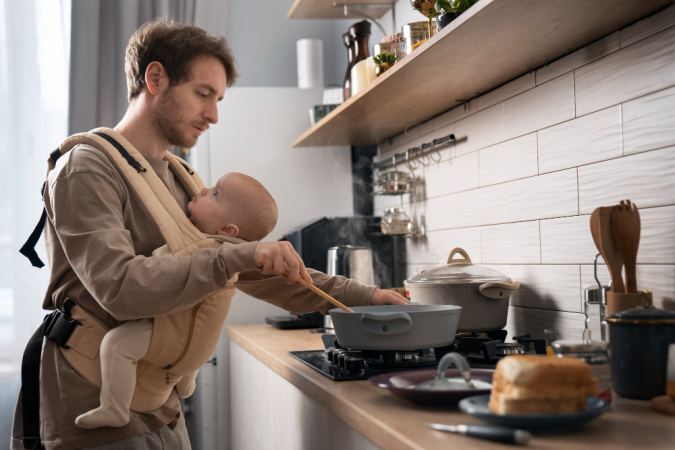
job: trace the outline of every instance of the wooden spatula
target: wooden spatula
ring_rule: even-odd
[[[347,312],[354,312],[354,311],[329,295],[322,291],[318,288],[310,283],[299,277],[295,284],[304,286],[308,288],[329,302]],[[288,271],[284,274],[288,276]]]
[[[624,285],[622,275],[623,258],[616,247],[614,241],[611,217],[613,208],[618,208],[618,206],[613,207],[600,207],[595,209],[591,216],[591,230],[595,244],[602,256],[610,272],[612,280],[612,292],[624,293]]]
[[[636,270],[636,260],[639,244],[641,228],[641,224],[639,212],[637,206],[629,200],[621,201],[619,206],[613,209],[611,218],[614,241],[623,259],[625,265],[626,285],[626,293],[637,293]]]

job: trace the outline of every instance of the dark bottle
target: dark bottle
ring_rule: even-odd
[[[363,20],[352,25],[349,29],[348,34],[351,39],[352,56],[349,61],[344,85],[345,99],[346,101],[351,95],[351,70],[355,64],[365,59],[369,56],[368,43],[369,37],[371,33],[371,24],[367,20]],[[344,34],[343,37],[346,46],[347,44],[347,39]]]
[[[347,49],[348,55],[348,63],[344,80],[343,85],[344,100],[346,101],[350,96],[351,92],[351,70],[354,64],[354,46],[355,42],[353,37],[347,32],[342,35],[344,45]]]

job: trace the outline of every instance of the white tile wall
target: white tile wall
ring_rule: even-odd
[[[667,207],[640,209],[641,227],[641,235],[638,253],[637,262],[644,264],[675,264],[675,206],[669,206]]]
[[[485,186],[533,176],[538,174],[537,157],[537,133],[532,133],[527,135],[479,150],[480,176],[480,185]]]
[[[675,26],[661,32],[611,54],[587,65],[575,70],[576,110],[577,115],[583,115],[675,85],[675,72],[673,68],[675,61]]]
[[[455,134],[456,138],[455,151],[457,156],[464,154],[495,144],[504,140],[504,105],[500,103],[459,121],[455,125]]]
[[[527,333],[542,338],[544,327],[583,328],[585,318],[582,312],[583,288],[594,284],[592,262],[597,252],[589,230],[589,214],[598,206],[611,205],[628,197],[640,207],[642,230],[637,272],[639,287],[653,290],[657,306],[675,310],[675,6],[586,47],[441,115],[418,131],[408,130],[417,136],[398,146],[381,146],[383,157],[404,150],[417,139],[426,142],[454,131],[461,141],[440,151],[444,160],[419,172],[419,180],[424,180],[417,193],[419,215],[427,230],[427,237],[407,240],[409,276],[437,265],[453,247],[464,247],[476,263],[482,263],[523,283],[511,299],[507,326],[510,336]],[[609,282],[609,272],[601,263],[599,275],[604,284]],[[396,199],[376,199],[378,209]],[[404,207],[413,210],[407,199]],[[591,327],[598,332],[594,318]]]
[[[513,293],[509,304],[515,306],[528,307],[561,311],[581,312],[581,304],[580,271],[578,265],[491,265],[487,266],[504,274],[521,283],[521,288]]]
[[[473,263],[481,263],[481,233],[479,227],[473,227],[448,230],[427,232],[425,239],[407,240],[407,260],[409,264],[438,264],[446,260],[451,250],[456,247],[461,247],[467,252]]]
[[[545,173],[618,157],[622,156],[621,111],[621,105],[613,107],[538,131],[539,173]]]
[[[675,88],[671,88],[625,103],[623,108],[624,154],[632,154],[668,146],[675,145]]]
[[[648,18],[640,21],[620,31],[620,39],[622,48],[648,37],[669,27],[675,26],[675,6],[670,6],[667,9]]]
[[[481,110],[510,98],[525,91],[535,87],[535,72],[531,72],[524,75],[492,91],[487,93],[476,99],[477,110]]]
[[[443,161],[438,164],[433,164],[423,169],[424,173],[426,198],[431,198],[452,193],[464,191],[479,187],[479,177],[478,152],[473,152],[452,159]]]
[[[480,227],[482,254],[482,262],[492,264],[540,264],[540,246],[539,221],[531,221],[491,226]]]
[[[579,195],[580,213],[589,215],[597,206],[617,204],[621,199],[630,199],[640,208],[670,205],[675,204],[675,147],[669,147],[664,149],[651,151],[616,159],[579,167]]]
[[[575,117],[574,88],[574,76],[571,72],[560,77],[531,89],[504,102],[505,138],[509,139],[519,136],[571,119]]]
[[[553,62],[536,71],[536,84],[539,85],[559,76],[568,73],[575,69],[598,59],[619,49],[619,32],[615,32],[583,48]]]
[[[597,252],[590,230],[590,214],[570,217],[553,219],[540,221],[541,237],[541,263],[546,264],[576,264],[592,262]]]
[[[506,329],[508,332],[508,339],[518,335],[529,334],[533,338],[543,338],[544,320],[544,310],[540,309],[509,306]]]

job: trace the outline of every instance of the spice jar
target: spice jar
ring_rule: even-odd
[[[405,212],[404,212],[399,208],[387,208],[381,222],[381,231],[385,234],[406,234],[414,232],[414,226]]]
[[[598,386],[598,397],[607,402],[611,402],[612,394],[612,386],[611,367],[607,341],[589,341],[585,342],[562,340],[553,341],[551,345],[555,356],[560,357],[566,356],[581,359],[590,365],[594,376],[597,380]]]

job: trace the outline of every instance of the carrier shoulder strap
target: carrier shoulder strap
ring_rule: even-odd
[[[160,229],[173,253],[205,237],[194,227],[163,183],[155,173],[146,169],[149,165],[143,156],[124,138],[112,129],[98,128],[90,132],[73,135],[64,141],[48,158],[48,175],[54,168],[58,159],[78,144],[87,144],[104,151],[125,180],[129,188],[137,193]],[[194,170],[184,161],[167,152],[166,157],[172,170],[190,197],[204,189],[204,183]],[[39,268],[45,265],[34,250],[46,223],[46,209],[44,209],[41,218],[25,244],[21,247],[20,252],[29,259],[32,265]],[[41,188],[44,196],[46,181]]]

